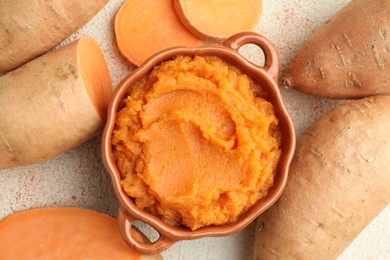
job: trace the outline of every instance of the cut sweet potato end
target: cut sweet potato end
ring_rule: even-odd
[[[178,46],[191,47],[196,47],[201,46],[204,42],[191,34],[183,25],[175,13],[172,1],[162,0],[147,1],[141,0],[127,0],[120,8],[115,18],[115,31],[117,44],[120,52],[124,56],[132,63],[138,66],[142,64],[147,59],[154,54],[164,49]]]
[[[84,84],[90,99],[93,105],[103,122],[105,122],[107,115],[107,110],[112,94],[112,83],[107,65],[99,46],[95,40],[91,38],[83,38],[79,40],[78,49],[77,48],[79,66]]]
[[[142,255],[136,252],[132,249],[122,240],[116,219],[107,215],[89,210],[77,208],[40,208],[16,213],[0,221],[0,256],[9,259],[144,259]],[[147,259],[161,259],[158,255]],[[137,234],[138,238],[142,239],[141,235]]]
[[[180,0],[174,0],[175,9],[180,19],[190,32],[202,39],[215,40],[222,40],[234,34],[245,31],[251,31],[257,23],[261,15],[262,9],[262,0],[216,0],[202,1]]]

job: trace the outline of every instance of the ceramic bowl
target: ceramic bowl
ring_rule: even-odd
[[[118,219],[120,230],[124,240],[137,251],[147,254],[156,254],[168,248],[177,241],[214,236],[227,236],[238,232],[245,228],[263,212],[273,205],[281,195],[287,182],[289,166],[294,153],[296,140],[294,127],[291,119],[284,105],[278,85],[279,61],[277,52],[272,43],[263,36],[255,33],[246,32],[237,34],[227,39],[220,45],[212,45],[195,48],[189,48],[181,47],[169,49],[158,53],[146,61],[143,65],[131,72],[119,85],[115,90],[108,111],[108,119],[102,135],[102,155],[104,164],[112,179],[113,186],[119,202]],[[282,135],[282,154],[278,165],[274,183],[267,195],[256,203],[234,222],[221,225],[203,227],[193,231],[186,227],[174,226],[166,223],[158,217],[137,207],[132,199],[125,193],[120,184],[121,178],[113,156],[113,149],[111,143],[112,133],[115,124],[117,112],[121,109],[122,103],[132,85],[148,73],[157,65],[178,55],[197,56],[216,56],[237,67],[268,92],[270,99],[280,123]],[[150,244],[138,240],[132,236],[130,231],[134,221],[145,222],[156,230],[159,234],[159,238]],[[265,59],[263,67],[252,63],[239,54],[238,49],[242,46],[250,43],[256,45],[263,51]]]

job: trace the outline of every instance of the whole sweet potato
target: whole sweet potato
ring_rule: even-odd
[[[39,56],[57,45],[89,21],[109,0],[80,1],[76,0],[30,0],[26,1],[18,0],[0,0],[0,73],[12,70]]]
[[[364,99],[340,106],[324,115],[303,134],[298,144],[296,153],[290,168],[290,177],[284,193],[276,204],[264,214],[259,217],[255,242],[255,259],[335,259],[373,218],[390,202],[390,121],[387,117],[390,113],[390,96],[377,96]]]
[[[285,85],[311,95],[334,98],[357,98],[381,94],[390,94],[390,0],[354,0],[349,3],[312,34],[303,45],[289,65],[283,80]]]

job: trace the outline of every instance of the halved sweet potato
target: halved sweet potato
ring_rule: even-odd
[[[1,77],[0,78],[0,169],[27,165],[41,162],[77,146],[99,133],[105,124],[107,108],[112,92],[112,83],[106,62],[97,42],[91,38],[82,38],[54,51],[39,57]]]
[[[116,259],[120,260],[129,259],[162,259],[160,255],[148,256],[144,256],[132,249],[122,240],[116,219],[104,214],[89,210],[77,208],[42,208],[29,210],[13,214],[0,221],[0,259],[108,259],[112,260]],[[144,239],[143,235],[139,234],[140,238]]]

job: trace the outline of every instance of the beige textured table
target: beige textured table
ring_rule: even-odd
[[[100,135],[77,148],[60,155],[44,163],[30,166],[0,171],[0,219],[16,211],[37,207],[62,206],[74,206],[92,209],[114,215],[116,214],[117,202],[112,189],[109,177],[102,165],[100,154]],[[255,31],[266,35],[278,48],[282,66],[282,73],[287,63],[291,58],[294,52],[311,31],[325,21],[349,0],[331,0],[327,1],[313,0],[264,0],[264,9],[262,17]],[[240,233],[229,237],[217,238],[207,238],[191,241],[181,241],[162,254],[167,259],[252,259],[255,226],[253,224]],[[134,68],[117,53],[113,32],[113,19],[123,0],[111,0],[107,6],[83,28],[66,40],[63,44],[83,36],[88,36],[96,38],[104,51],[113,80],[113,87]],[[344,260],[349,259],[390,259],[390,205],[360,234],[360,235],[338,259]],[[283,96],[295,123],[298,136],[318,117],[342,101],[337,101],[314,98],[292,90],[282,89]],[[255,62],[259,62],[260,56],[256,48],[246,47],[241,51],[243,55]],[[153,236],[153,231],[144,226],[145,233]]]

